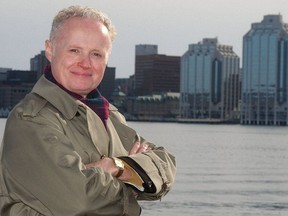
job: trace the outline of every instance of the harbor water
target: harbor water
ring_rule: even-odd
[[[177,166],[176,182],[171,192],[160,201],[141,201],[144,216],[214,216],[288,216],[288,127],[263,126],[221,125],[166,123],[128,122],[130,126],[136,129],[142,136],[158,145],[164,146],[176,156]],[[5,119],[0,119],[0,138],[2,141]]]

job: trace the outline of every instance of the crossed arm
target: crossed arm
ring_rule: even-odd
[[[110,173],[115,178],[119,171],[119,168],[117,168],[114,162],[111,158],[107,157],[103,157],[101,160],[91,163],[85,165],[87,170],[87,168],[89,168],[93,167],[97,168],[101,168],[105,171],[103,172]],[[140,143],[140,139],[138,139],[134,144],[130,150],[129,153],[129,155],[131,155],[139,153],[144,153],[149,151],[152,149],[146,144],[142,144]],[[127,167],[124,167],[124,170],[122,174],[117,178],[122,181],[128,180],[130,179],[132,174],[130,169],[127,169]]]

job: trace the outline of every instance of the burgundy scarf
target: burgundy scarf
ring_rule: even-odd
[[[92,91],[88,94],[86,98],[83,97],[64,88],[61,84],[56,81],[52,74],[51,70],[51,66],[47,66],[44,72],[47,79],[57,85],[62,89],[75,98],[79,100],[85,104],[93,110],[101,119],[105,127],[106,127],[106,122],[109,116],[109,112],[108,107],[109,109],[109,103],[107,99],[101,95],[101,93],[96,89]]]

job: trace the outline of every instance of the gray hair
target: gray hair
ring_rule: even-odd
[[[66,21],[71,18],[76,17],[93,19],[98,21],[104,24],[108,30],[111,40],[112,41],[115,39],[116,35],[116,30],[110,19],[109,19],[107,15],[100,11],[96,9],[90,7],[74,6],[70,6],[70,7],[62,9],[62,10],[58,12],[58,14],[54,17],[51,30],[50,33],[50,41],[54,40],[57,33],[61,28],[65,22]]]

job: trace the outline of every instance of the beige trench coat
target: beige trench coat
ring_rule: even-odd
[[[0,216],[37,215],[57,216],[96,215],[139,215],[140,207],[130,188],[108,173],[104,173],[102,169],[96,169],[84,170],[84,164],[99,160],[101,155],[116,156],[127,156],[129,151],[135,140],[136,131],[127,126],[125,120],[115,107],[110,104],[109,110],[110,114],[106,130],[99,117],[89,108],[77,101],[56,85],[48,81],[45,77],[41,77],[30,94],[25,97],[23,101],[14,108],[7,120],[1,150],[0,179]],[[142,193],[137,199],[152,200],[159,199],[169,191],[174,182],[175,174],[175,159],[165,148],[156,146],[147,142],[153,148],[152,152],[130,156],[144,169],[155,185],[157,190],[155,194]],[[142,137],[142,143],[146,141]]]

